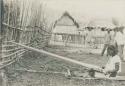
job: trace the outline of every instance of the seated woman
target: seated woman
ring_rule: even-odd
[[[109,77],[116,77],[117,73],[120,72],[121,68],[120,70],[121,66],[121,60],[119,56],[117,55],[118,51],[115,46],[111,45],[107,48],[107,51],[110,58],[105,67],[103,71],[106,75],[109,75]]]

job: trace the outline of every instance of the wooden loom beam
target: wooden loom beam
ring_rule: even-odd
[[[83,66],[91,69],[91,68],[99,72],[102,72],[102,68],[98,66],[93,65],[81,62],[73,59],[62,56],[49,52],[42,50],[41,50],[31,47],[18,43],[14,42],[10,42],[19,46],[25,47],[24,48],[26,49],[37,52],[51,56],[56,58],[64,60],[70,62],[75,63],[75,64]]]

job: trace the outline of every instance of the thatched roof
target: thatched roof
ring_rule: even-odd
[[[66,11],[65,11],[61,17],[57,20],[55,22],[54,27],[59,24],[57,23],[60,22],[63,18],[68,17],[71,21],[72,19],[73,25],[75,25],[78,29],[79,27],[79,25],[73,17]],[[67,22],[68,24],[68,21]]]

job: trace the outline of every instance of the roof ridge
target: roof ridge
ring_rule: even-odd
[[[55,21],[54,28],[58,21],[59,21],[65,16],[69,17],[73,22],[75,26],[76,25],[77,28],[79,28],[79,25],[76,21],[69,13],[70,12],[65,11],[61,17],[57,20]]]

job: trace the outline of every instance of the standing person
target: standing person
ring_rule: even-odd
[[[125,40],[124,33],[123,34],[124,27],[120,27],[116,28],[118,29],[116,33],[115,40],[118,46],[118,54],[120,57],[123,62],[124,55],[123,57],[123,52]]]
[[[86,28],[84,31],[84,35],[83,36],[84,42],[83,42],[85,46],[86,42],[87,32]]]
[[[91,42],[92,34],[91,35],[92,28],[90,27],[88,27],[87,35],[86,39],[87,43],[87,45],[91,46]]]
[[[105,42],[103,49],[101,53],[102,57],[104,55],[105,51],[109,45],[111,40],[110,30],[109,29],[105,35],[105,40],[104,38]]]
[[[115,39],[116,35],[116,34],[118,30],[117,28],[114,28],[111,34],[111,43],[110,44],[115,46],[118,51],[118,47]]]

